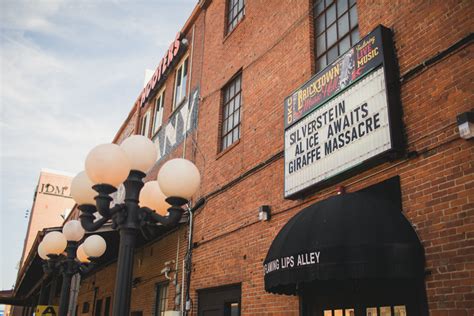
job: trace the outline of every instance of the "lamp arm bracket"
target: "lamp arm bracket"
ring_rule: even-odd
[[[173,206],[168,209],[169,214],[167,216],[163,216],[158,214],[151,209],[146,207],[141,207],[139,210],[145,214],[144,221],[149,222],[155,224],[159,223],[165,226],[173,226],[177,224],[181,218],[183,211],[184,210],[179,207],[173,207]]]
[[[106,184],[97,184],[92,187],[98,194],[95,198],[96,206],[99,213],[102,217],[106,217],[110,218],[110,204],[113,200],[111,196],[110,195],[118,190],[114,187],[110,185]]]
[[[78,271],[81,276],[81,277],[89,273],[95,267],[95,263],[91,261],[92,262],[86,263],[81,263],[78,268]]]
[[[95,217],[92,213],[82,210],[80,217],[81,224],[85,230],[90,231],[95,231],[104,225],[110,218],[111,217],[102,217],[96,220],[95,221]]]

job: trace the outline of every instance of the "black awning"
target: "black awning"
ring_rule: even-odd
[[[275,238],[264,261],[265,291],[280,294],[297,294],[297,288],[303,283],[312,283],[318,280],[344,280],[386,278],[413,278],[422,276],[424,267],[424,255],[422,246],[413,228],[401,211],[401,203],[399,178],[395,177],[369,188],[353,193],[338,195],[317,203],[304,209],[287,222]]]

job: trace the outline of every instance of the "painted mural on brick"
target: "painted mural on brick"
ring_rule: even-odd
[[[188,133],[194,130],[197,126],[199,98],[199,88],[197,88],[192,92],[191,92],[189,97],[173,114],[169,119],[168,123],[161,128],[153,140],[157,147],[158,153],[158,161],[164,158],[177,146],[182,143]]]

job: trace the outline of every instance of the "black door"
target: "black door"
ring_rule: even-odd
[[[412,316],[425,315],[422,302],[424,301],[424,292],[420,287],[420,282],[413,280],[384,280],[356,281],[353,280],[349,281],[319,281],[310,286],[303,287],[302,304],[302,314],[306,316]]]
[[[198,316],[240,316],[241,289],[241,285],[230,286],[201,290],[198,291]]]

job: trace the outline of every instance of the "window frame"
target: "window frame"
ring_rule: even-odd
[[[240,69],[223,87],[221,90],[221,106],[220,113],[219,136],[218,152],[220,153],[225,152],[239,142],[241,136],[242,114],[243,101],[242,98],[243,91],[242,87],[243,79],[242,72]],[[239,102],[238,110],[236,108],[235,101],[238,96]],[[238,123],[235,125],[235,114],[238,114]],[[231,136],[231,140],[228,144],[225,137]],[[229,120],[232,116],[232,126],[229,127]],[[239,80],[239,89],[237,92],[237,80]],[[237,128],[237,135],[234,139],[234,132]],[[234,87],[234,92],[232,96],[230,95],[233,87]],[[231,103],[233,103],[232,108],[232,114],[230,110]],[[227,101],[226,99],[227,91],[229,94]]]
[[[316,73],[322,70],[335,60],[351,47],[355,45],[360,39],[357,5],[357,0],[315,0],[313,2],[313,18],[314,44],[314,57]],[[335,41],[328,46],[328,37],[329,30],[334,27],[335,29]],[[333,9],[331,8],[334,7],[334,20],[328,26],[328,12]],[[347,31],[341,35],[340,32],[340,28],[346,18],[347,18]],[[346,9],[339,13],[339,6],[344,1],[345,3]],[[336,54],[333,59],[329,59],[329,55],[334,48],[336,50]],[[324,42],[324,47],[322,50],[318,44],[320,37]],[[341,44],[348,39],[348,46],[344,48]],[[357,20],[353,23],[351,13],[352,11]],[[321,19],[325,19],[322,23],[318,23]],[[321,29],[317,26],[324,24]],[[321,62],[323,58],[325,62]]]
[[[152,133],[153,138],[158,132],[161,128],[163,124],[163,117],[165,101],[165,95],[166,97],[165,91],[165,87],[162,87],[156,95],[154,102],[153,112]],[[158,126],[156,125],[157,121],[158,107],[159,107],[161,106],[160,118],[160,122]],[[160,105],[158,105],[158,100],[161,100]]]
[[[174,72],[175,76],[173,88],[173,96],[172,111],[176,110],[186,98],[187,94],[187,91],[188,87],[187,82],[189,75],[189,54],[186,54],[181,60]],[[181,99],[177,100],[177,92],[178,74],[180,70],[184,65],[187,61],[186,72],[186,76],[184,82],[184,88],[180,89],[180,98]],[[181,87],[182,87],[183,79],[183,75],[181,75],[179,79],[181,79]],[[182,96],[181,94],[182,92],[183,94]]]
[[[241,21],[242,21],[245,16],[245,11],[246,5],[245,0],[226,0],[225,13],[225,35],[228,35],[233,32]],[[240,2],[243,6],[239,9]],[[236,8],[238,10],[233,10]]]
[[[140,135],[142,135],[148,138],[149,138],[150,130],[150,126],[151,112],[150,108],[148,108],[142,117],[140,121]]]
[[[163,316],[167,308],[169,296],[169,282],[161,282],[155,284],[155,293],[154,304],[153,315],[156,316]],[[163,299],[162,294],[161,290],[164,289],[165,293],[165,297]]]

